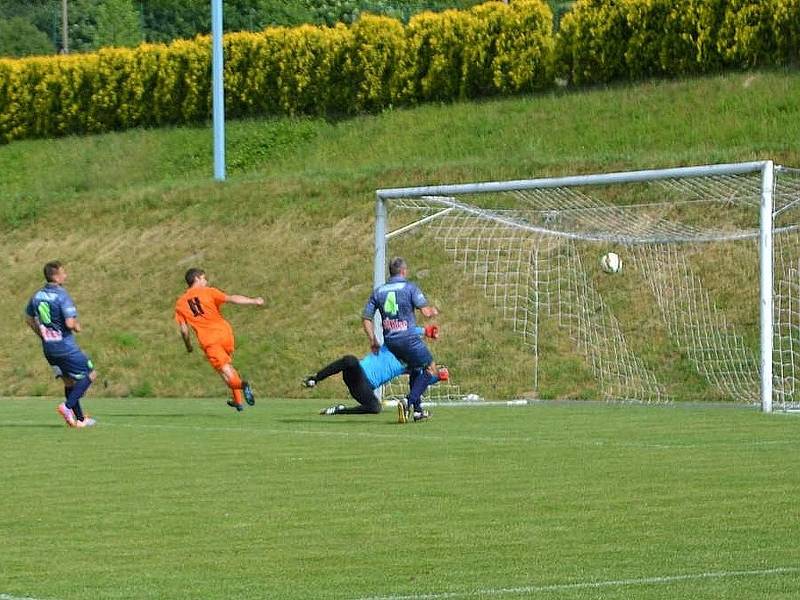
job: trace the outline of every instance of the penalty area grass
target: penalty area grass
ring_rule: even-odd
[[[94,429],[68,430],[55,411],[56,399],[2,399],[0,450],[4,458],[3,499],[0,509],[0,598],[223,599],[605,598],[670,599],[678,597],[755,599],[800,597],[800,523],[797,499],[800,477],[792,458],[800,453],[799,419],[732,408],[623,406],[592,403],[545,403],[522,407],[435,407],[431,421],[398,425],[392,410],[376,416],[319,416],[325,401],[261,399],[238,415],[220,399],[107,399],[90,397],[83,403],[99,423]]]

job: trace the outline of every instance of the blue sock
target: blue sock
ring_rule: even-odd
[[[426,371],[423,369],[419,369],[412,372],[410,376],[410,393],[408,397],[409,406],[412,406],[415,412],[421,412],[421,398],[430,383],[430,378],[426,376]]]
[[[65,404],[67,408],[71,410],[73,414],[76,418],[80,415],[80,420],[83,420],[83,416],[82,409],[79,402],[76,404],[70,405],[70,395],[74,388],[74,384],[72,387],[64,387],[64,392]]]
[[[408,408],[412,411],[412,412],[416,410],[415,402],[413,392],[421,373],[420,369],[416,369],[409,372],[409,392],[406,398]]]
[[[92,383],[91,379],[88,376],[76,381],[74,385],[69,389],[65,388],[66,402],[67,407],[73,411],[77,420],[82,421],[84,417],[80,403],[80,400]]]

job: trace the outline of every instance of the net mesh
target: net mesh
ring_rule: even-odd
[[[641,182],[520,189],[500,192],[417,196],[387,199],[389,252],[409,241],[442,250],[470,285],[478,288],[531,354],[533,390],[539,389],[542,363],[550,358],[543,350],[543,332],[566,336],[594,378],[602,399],[662,402],[679,399],[726,400],[755,403],[760,400],[758,312],[760,172],[750,174],[668,178]],[[800,243],[796,228],[800,218],[800,171],[778,167],[774,178],[774,398],[780,408],[797,407],[797,358],[800,347]],[[598,258],[611,249],[623,257],[623,272],[611,276],[600,272]],[[459,399],[460,389],[439,388],[438,394]]]

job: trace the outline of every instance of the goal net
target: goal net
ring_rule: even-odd
[[[375,285],[384,282],[387,258],[398,255],[408,258],[414,278],[440,306],[444,342],[433,349],[438,361],[450,363],[452,383],[430,389],[437,401],[462,400],[471,388],[509,398],[596,398],[638,402],[727,401],[760,404],[764,410],[800,408],[800,392],[797,388],[800,324],[800,171],[759,162],[514,181],[378,190],[375,257]],[[601,268],[600,258],[610,251],[622,258],[620,272],[608,273]],[[387,390],[388,396],[403,395],[402,383]]]

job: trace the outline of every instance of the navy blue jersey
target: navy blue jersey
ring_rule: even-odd
[[[77,310],[73,301],[65,289],[59,285],[49,283],[34,294],[26,306],[26,314],[35,319],[41,334],[43,347],[45,354],[53,356],[65,355],[79,349],[75,340],[73,333],[66,325],[66,318],[77,318]]]
[[[393,276],[385,283],[374,290],[364,309],[363,315],[364,319],[372,319],[376,311],[380,311],[384,339],[400,338],[412,335],[416,336],[416,325],[415,310],[427,306],[427,301],[421,290],[414,284],[399,276]]]

